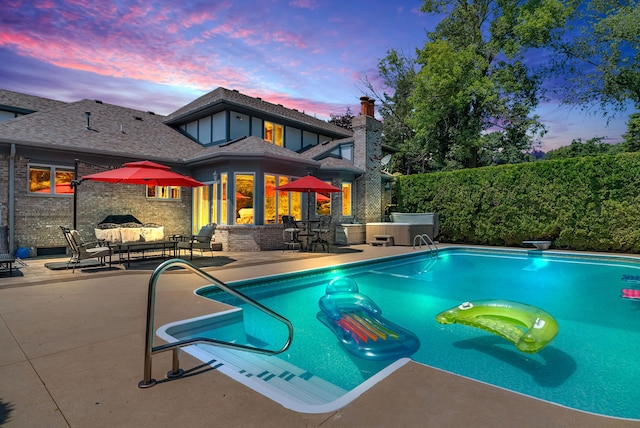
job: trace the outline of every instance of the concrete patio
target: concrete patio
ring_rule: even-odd
[[[155,355],[153,361],[153,376],[161,382],[153,388],[139,389],[136,384],[142,380],[147,290],[151,270],[124,268],[51,271],[43,266],[52,259],[28,259],[14,276],[0,275],[0,427],[171,427],[176,425],[194,427],[458,427],[638,427],[638,422],[601,417],[565,408],[411,362],[340,410],[324,414],[303,414],[288,410],[183,353],[181,361],[185,370],[194,370],[179,380],[165,381],[165,374],[171,367],[171,352]],[[341,254],[275,252],[219,253],[226,258],[221,263],[204,269],[225,282],[385,256],[413,251],[410,247],[373,247],[362,245]],[[216,311],[219,304],[194,296],[193,290],[204,284],[202,280],[183,271],[164,274],[158,286],[155,326]]]

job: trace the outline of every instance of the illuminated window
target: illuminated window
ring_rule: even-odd
[[[147,186],[147,198],[156,199],[163,199],[180,200],[180,187],[168,186]]]
[[[235,187],[236,191],[235,198],[236,220],[236,224],[254,224],[254,174],[236,174],[235,179]]]
[[[70,184],[74,177],[74,170],[69,168],[50,166],[43,166],[29,165],[29,192],[34,194],[55,195],[69,195],[74,194]]]
[[[294,200],[290,204],[291,192],[278,192],[278,218],[280,222],[283,215],[294,215],[290,211],[290,207]],[[279,179],[278,185],[282,186],[286,184],[290,181],[288,177],[280,176]],[[300,218],[298,217],[294,216],[294,218]],[[297,194],[299,198],[299,193],[297,193]]]
[[[352,216],[352,183],[342,182],[342,216]]]
[[[275,175],[271,175],[265,174],[264,179],[265,184],[264,211],[264,224],[271,224],[279,222],[276,213],[276,179]]]
[[[211,214],[210,218],[212,223],[217,223],[219,222],[218,217],[218,187],[217,182],[214,182],[212,187],[211,206]]]
[[[269,142],[281,147],[283,146],[283,140],[284,130],[282,125],[274,124],[275,123],[264,121],[264,139]]]
[[[282,125],[275,125],[275,137],[274,144],[281,147],[283,146],[283,134],[284,134]]]
[[[264,179],[265,183],[265,193],[264,220],[265,224],[274,223],[282,223],[282,215],[290,215],[297,219],[301,219],[301,193],[297,192],[275,191],[276,187],[289,183],[291,177],[285,176],[281,176],[266,174]]]
[[[315,193],[316,203],[316,213],[319,215],[330,215],[331,209],[331,202],[330,193]],[[327,184],[331,184],[329,181]]]
[[[221,224],[228,224],[228,209],[227,211],[228,203],[228,173],[222,173],[221,176]]]

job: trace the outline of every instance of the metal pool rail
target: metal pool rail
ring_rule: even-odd
[[[288,349],[293,337],[293,326],[289,320],[274,312],[251,298],[236,290],[231,288],[219,280],[190,263],[181,259],[171,259],[159,265],[152,274],[149,281],[147,309],[146,331],[144,365],[144,378],[138,383],[138,387],[143,388],[154,386],[157,382],[152,376],[152,356],[157,353],[172,350],[173,354],[172,370],[167,373],[167,377],[174,378],[182,376],[184,372],[179,366],[179,352],[181,347],[198,343],[209,343],[222,347],[270,355],[278,354]],[[219,340],[202,337],[198,337],[180,340],[175,342],[153,347],[153,339],[156,287],[159,276],[172,266],[180,266],[197,274],[222,290],[236,297],[272,317],[284,323],[288,329],[288,340],[279,350],[272,350]]]
[[[418,243],[421,250],[423,243],[429,249],[436,258],[438,257],[438,248],[434,241],[430,238],[428,234],[423,234],[421,235],[415,235],[413,242],[413,249],[417,248],[416,247],[416,243]]]

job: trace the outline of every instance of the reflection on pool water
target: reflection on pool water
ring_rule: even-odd
[[[621,288],[640,288],[640,283],[630,283],[629,278],[640,276],[640,263],[625,257],[581,257],[577,255],[535,251],[455,248],[441,250],[436,261],[423,252],[411,255],[235,283],[246,294],[290,320],[296,329],[292,346],[278,357],[260,357],[267,360],[274,359],[300,369],[300,378],[314,376],[337,387],[338,393],[352,390],[388,366],[389,362],[370,361],[352,356],[342,348],[334,334],[317,320],[318,300],[324,295],[327,282],[338,276],[347,276],[356,281],[362,294],[366,294],[380,306],[384,317],[416,334],[422,346],[410,357],[414,361],[572,408],[615,417],[640,419],[640,300],[621,299]],[[512,343],[481,330],[459,325],[441,325],[435,321],[435,315],[462,302],[488,299],[510,300],[538,307],[554,316],[559,325],[559,332],[551,343],[534,355],[519,352]],[[228,295],[207,287],[197,292],[202,295],[243,308],[244,328],[249,342],[273,344],[274,349],[286,339],[286,329]],[[229,334],[229,330],[217,328],[207,333],[212,336]],[[202,331],[182,334],[203,335]]]

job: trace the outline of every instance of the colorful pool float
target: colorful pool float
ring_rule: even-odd
[[[481,329],[497,335],[512,342],[520,352],[531,353],[536,353],[546,346],[556,335],[558,331],[558,325],[555,319],[548,313],[536,307],[506,300],[485,300],[483,301],[466,302],[438,314],[435,319],[440,323],[445,324],[457,323]]]
[[[622,292],[622,296],[623,298],[634,299],[640,299],[640,289],[622,289],[621,292]]]
[[[626,275],[622,275],[621,280],[625,282],[638,283],[640,283],[640,275],[632,275],[624,274]]]
[[[349,278],[336,278],[330,282],[326,289],[326,294],[319,301],[320,311],[316,317],[333,332],[347,351],[358,357],[376,360],[392,360],[412,355],[420,346],[418,338],[411,332],[387,320],[381,316],[382,311],[371,298],[359,293],[357,283]]]

